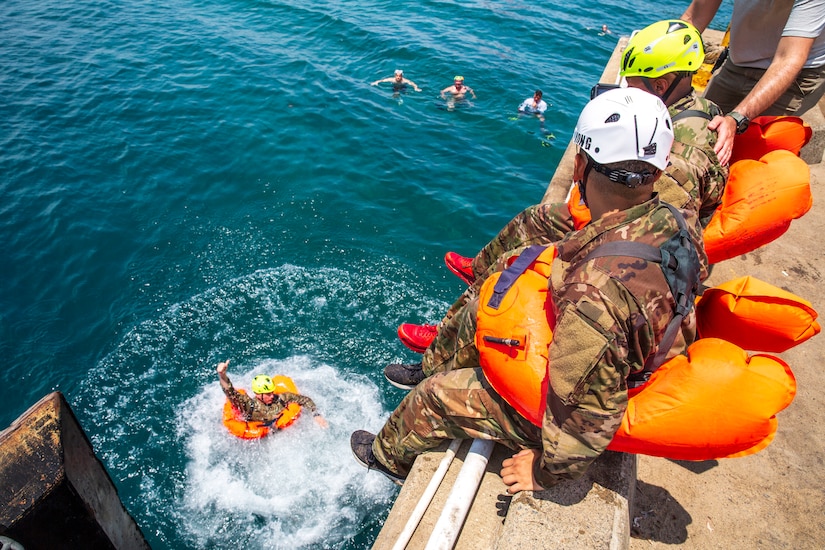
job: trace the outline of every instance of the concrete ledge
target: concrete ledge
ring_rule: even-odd
[[[630,543],[630,507],[635,489],[637,456],[607,451],[595,462],[581,479],[574,481],[565,481],[548,490],[534,493],[520,493],[512,499],[496,549],[503,550],[512,548],[551,549],[588,549],[601,548],[614,550],[627,549]]]
[[[636,480],[636,456],[621,453],[605,452],[580,480],[563,482],[548,490],[535,493],[524,492],[512,497],[506,494],[506,488],[499,475],[502,461],[514,453],[509,449],[497,444],[455,546],[455,550],[466,550],[527,548],[534,549],[577,549],[608,548],[612,550],[624,550],[630,546],[630,507]],[[393,547],[444,456],[446,443],[438,450],[420,455],[417,460],[373,546],[373,550],[388,550]],[[442,483],[407,546],[407,550],[416,550],[425,548],[470,446],[469,440],[463,443]]]

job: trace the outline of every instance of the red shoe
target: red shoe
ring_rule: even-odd
[[[453,252],[447,252],[444,259],[449,270],[468,284],[469,286],[474,282],[476,278],[473,272],[472,265],[473,258],[465,257]]]
[[[437,334],[437,325],[419,325],[404,323],[398,327],[398,335],[403,344],[413,351],[419,353],[423,353],[429,346],[435,338]]]

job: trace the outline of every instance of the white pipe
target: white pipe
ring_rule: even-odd
[[[442,512],[424,550],[451,550],[454,546],[479,486],[495,443],[489,440],[474,439]]]
[[[404,550],[409,542],[419,523],[446,474],[453,459],[463,440],[453,440],[448,448],[437,469],[433,475],[429,483],[410,516],[403,530],[391,550]]]

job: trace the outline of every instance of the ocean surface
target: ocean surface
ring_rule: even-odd
[[[48,392],[59,390],[67,397],[128,508],[154,549],[249,548],[370,548],[398,492],[382,475],[364,470],[350,455],[349,434],[356,429],[377,430],[404,394],[383,381],[382,367],[389,362],[417,360],[395,337],[399,322],[435,322],[463,286],[442,264],[446,250],[471,255],[517,212],[539,200],[569,140],[578,115],[620,36],[664,17],[679,16],[688,2],[386,1],[148,0],[76,0],[72,2],[4,0],[0,5],[0,255],[3,284],[0,293],[0,427],[5,427]],[[324,431],[305,416],[287,430],[261,441],[241,441],[226,433],[220,422],[223,399],[215,372],[216,363],[229,358],[232,382],[246,388],[256,372],[288,374],[319,406],[331,425]],[[478,97],[452,107],[437,97],[458,73]],[[544,124],[515,110],[538,87],[549,105]],[[390,85],[369,86],[399,68],[424,91],[394,94]],[[731,10],[727,2],[712,26],[723,29]]]

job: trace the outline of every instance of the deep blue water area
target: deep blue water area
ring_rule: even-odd
[[[377,429],[404,394],[384,382],[381,370],[387,362],[416,360],[394,334],[400,322],[435,322],[463,286],[442,264],[448,249],[471,255],[517,212],[540,199],[570,138],[578,114],[619,38],[660,18],[680,16],[688,1],[622,2],[351,1],[77,0],[73,2],[6,0],[0,4],[0,267],[4,284],[0,290],[0,427],[6,426],[49,391],[64,392],[125,502],[153,548],[369,548],[398,492],[387,480],[360,467],[349,454],[349,433],[356,428]],[[266,440],[246,443],[227,434],[220,423],[221,395],[214,364],[231,358],[230,377],[241,388],[258,372],[287,374],[318,403],[331,425],[323,431],[308,418]],[[478,96],[453,108],[437,97],[458,73]],[[538,87],[549,105],[545,125],[515,108]],[[369,86],[399,68],[424,91],[395,94],[389,85]],[[730,16],[727,2],[716,22]],[[605,22],[614,34],[599,34]]]

